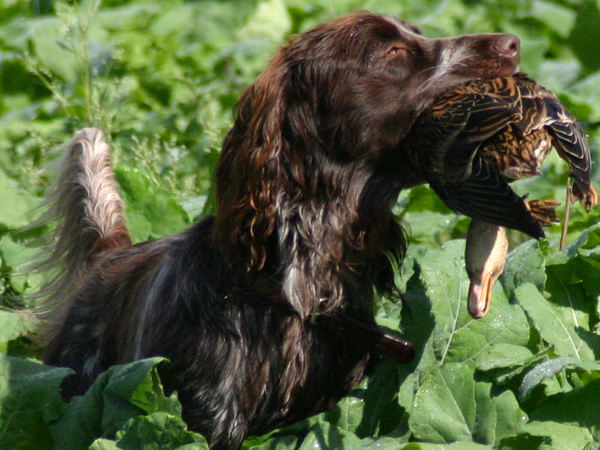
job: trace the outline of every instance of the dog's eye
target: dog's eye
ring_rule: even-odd
[[[385,55],[385,59],[390,59],[394,58],[398,56],[406,56],[409,52],[409,51],[406,47],[399,45],[392,45],[387,51]]]

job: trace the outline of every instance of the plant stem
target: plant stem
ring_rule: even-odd
[[[566,199],[565,210],[565,214],[563,220],[561,236],[559,248],[561,251],[566,245],[566,241],[568,229],[568,225],[570,214],[571,194],[572,188],[570,183],[570,179],[568,176],[567,180]]]

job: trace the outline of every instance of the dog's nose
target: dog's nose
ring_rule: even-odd
[[[499,55],[504,56],[510,58],[514,58],[519,56],[520,48],[520,41],[518,37],[514,35],[510,34],[503,34],[499,35],[495,43],[493,44],[493,48],[497,51]]]

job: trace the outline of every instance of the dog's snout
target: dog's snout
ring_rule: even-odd
[[[510,58],[518,58],[520,51],[520,41],[518,37],[514,35],[510,34],[502,34],[504,35],[499,35],[493,45],[494,50],[495,50],[502,56]]]

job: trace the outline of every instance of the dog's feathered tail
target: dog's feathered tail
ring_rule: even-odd
[[[57,223],[34,269],[47,273],[46,281],[37,295],[38,305],[35,312],[41,323],[40,340],[45,341],[52,338],[62,321],[79,279],[94,265],[99,254],[107,250],[131,246],[131,239],[125,224],[122,199],[119,195],[110,159],[109,147],[101,130],[94,128],[86,128],[77,133],[60,161],[59,175],[52,191],[41,207],[46,211],[37,224]]]

